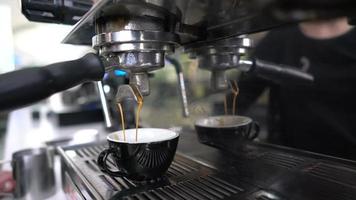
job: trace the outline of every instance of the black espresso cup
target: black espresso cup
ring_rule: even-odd
[[[243,116],[234,116],[214,116],[197,120],[195,124],[195,128],[197,132],[199,141],[204,144],[207,144],[215,147],[224,148],[228,148],[233,147],[239,144],[244,141],[250,141],[258,137],[259,131],[260,129],[258,123],[253,121],[251,118]]]
[[[135,181],[142,181],[156,179],[163,176],[168,169],[174,157],[179,139],[179,134],[173,131],[165,129],[143,128],[138,129],[137,142],[136,139],[136,129],[130,129],[125,131],[126,138],[124,139],[123,131],[116,132],[109,135],[107,137],[109,148],[100,153],[98,160],[98,165],[103,172],[111,176],[120,177],[125,177]],[[112,160],[109,160],[109,155],[111,155]],[[118,168],[113,172],[113,167]],[[109,161],[110,162],[112,163],[110,167]]]

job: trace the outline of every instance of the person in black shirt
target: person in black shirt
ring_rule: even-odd
[[[239,114],[244,114],[250,106],[266,88],[270,88],[268,115],[268,142],[320,153],[356,160],[356,30],[349,26],[346,18],[332,19],[334,20],[309,22],[270,31],[267,35],[259,44],[256,49],[254,55],[257,58],[272,62],[296,67],[315,76],[315,83],[311,86],[277,84],[252,76],[242,76],[239,81],[240,93],[238,104]]]

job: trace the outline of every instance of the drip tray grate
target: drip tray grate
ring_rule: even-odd
[[[141,183],[130,181],[129,179],[117,177],[111,177],[101,172],[96,162],[97,155],[107,146],[103,145],[86,145],[64,148],[62,152],[71,166],[76,168],[76,172],[71,175],[74,180],[78,180],[86,179],[83,181],[76,181],[77,188],[86,188],[88,194],[92,197],[106,199],[148,200],[186,200],[195,199],[199,200],[228,199],[234,199],[243,195],[246,189],[241,183],[222,174],[213,169],[203,165],[179,154],[176,154],[175,158],[165,176],[161,179],[156,181]],[[111,159],[108,163],[110,167],[114,168],[114,163]],[[89,184],[90,186],[83,186],[79,184]]]

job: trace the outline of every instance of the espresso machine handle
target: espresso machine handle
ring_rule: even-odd
[[[293,67],[281,65],[258,59],[252,60],[254,61],[242,60],[240,62],[240,69],[249,73],[251,73],[266,79],[279,83],[284,83],[296,85],[311,85],[314,81],[314,77],[310,74]]]
[[[46,98],[55,93],[68,89],[84,82],[101,80],[103,78],[105,71],[104,65],[98,55],[90,53],[79,59],[47,65],[46,67],[28,68],[7,73],[0,75],[0,111],[10,110],[25,106]]]

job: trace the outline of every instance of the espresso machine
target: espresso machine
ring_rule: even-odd
[[[211,89],[215,91],[225,91],[228,87],[226,75],[230,69],[236,69],[263,77],[275,81],[289,81],[293,83],[313,84],[313,77],[290,66],[284,66],[248,57],[248,53],[253,47],[253,43],[246,34],[267,30],[280,26],[305,20],[349,15],[351,24],[356,7],[356,3],[350,0],[219,0],[100,0],[93,5],[88,1],[78,0],[46,1],[46,2],[23,0],[22,9],[27,18],[34,21],[69,24],[76,23],[73,29],[62,42],[77,45],[91,45],[96,52],[87,55],[77,60],[53,64],[40,69],[27,69],[2,75],[0,79],[0,110],[11,109],[26,105],[73,86],[88,81],[97,81],[106,125],[109,129],[112,125],[112,117],[102,80],[105,74],[118,70],[127,73],[128,82],[137,86],[143,96],[148,96],[151,90],[160,90],[150,87],[149,73],[164,67],[166,57],[175,52],[190,54],[190,58],[198,60],[200,69],[211,71]],[[137,183],[124,178],[116,178],[108,176],[100,171],[96,162],[96,157],[105,147],[105,143],[95,143],[57,148],[62,160],[62,173],[63,189],[69,199],[133,199],[138,200],[193,199],[236,199],[257,200],[338,199],[343,200],[354,199],[356,192],[356,162],[269,144],[251,142],[229,150],[219,149],[200,144],[196,140],[194,132],[186,132],[181,139],[176,157],[165,178],[159,181],[143,182]],[[181,84],[182,101],[185,106],[184,113],[188,116],[187,99]],[[184,83],[182,75],[179,83]]]

